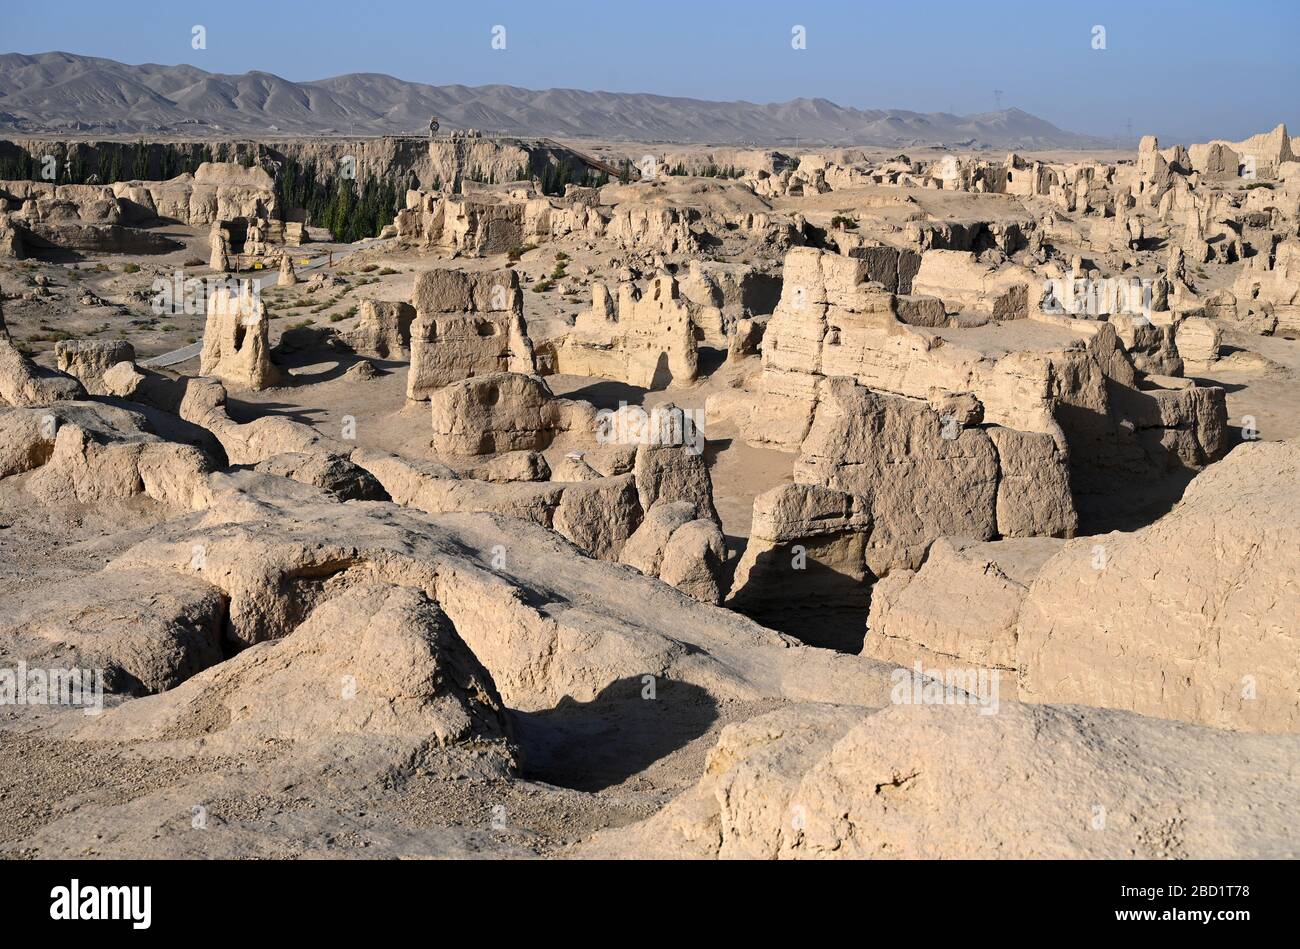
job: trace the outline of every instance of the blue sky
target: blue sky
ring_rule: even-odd
[[[1293,134],[1300,134],[1300,0],[1256,0],[1246,3],[1158,0],[1014,3],[937,0],[736,2],[667,0],[570,0],[566,3],[425,2],[237,2],[62,2],[6,4],[0,51],[33,53],[56,49],[132,62],[189,63],[214,72],[269,71],[297,81],[353,72],[378,72],[435,84],[510,84],[534,88],[565,87],[767,102],[820,96],[848,106],[970,113],[994,110],[998,88],[1003,106],[1016,106],[1072,130],[1106,136],[1154,132],[1167,142],[1242,137],[1286,121]],[[191,49],[191,27],[206,26],[207,50]],[[807,49],[791,49],[791,28],[806,27]],[[492,27],[505,26],[506,49],[491,49]],[[1105,27],[1106,50],[1092,49],[1093,26]]]

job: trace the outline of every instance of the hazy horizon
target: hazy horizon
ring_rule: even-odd
[[[921,9],[869,8],[836,2],[791,4],[758,2],[736,10],[668,3],[653,11],[605,7],[563,15],[499,3],[439,8],[398,0],[380,11],[360,10],[354,4],[318,3],[309,10],[273,6],[252,16],[235,8],[188,12],[163,3],[124,3],[111,9],[77,0],[60,5],[57,23],[38,8],[23,7],[7,12],[7,50],[31,55],[59,51],[132,63],[187,64],[215,73],[269,72],[299,82],[352,73],[378,73],[433,85],[511,85],[541,90],[559,88],[761,103],[820,98],[862,109],[901,109],[969,115],[1016,107],[1076,133],[1117,138],[1153,133],[1168,141],[1238,139],[1283,123],[1300,131],[1300,63],[1292,50],[1300,29],[1300,5],[1264,0],[1253,17],[1229,17],[1207,3],[1154,2],[1139,9],[1112,2],[1090,3],[1085,11],[1025,9],[1023,14],[994,10],[972,17],[970,7],[943,0]],[[206,28],[206,49],[191,47],[193,26]],[[795,26],[804,27],[805,49],[791,46]],[[1105,27],[1105,49],[1093,49],[1096,26]],[[494,27],[504,27],[504,49],[493,48]]]

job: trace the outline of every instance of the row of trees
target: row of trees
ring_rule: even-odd
[[[24,180],[47,181],[57,184],[109,184],[126,180],[167,180],[184,173],[193,173],[201,163],[213,161],[212,149],[208,144],[172,143],[147,145],[143,141],[132,144],[100,143],[94,146],[84,145],[60,146],[51,157],[54,163],[48,163],[43,155],[34,157],[21,148],[0,158],[0,180]]]
[[[711,162],[695,175],[699,177],[732,178],[737,179],[742,177],[744,172],[733,165],[722,167]],[[686,176],[690,173],[681,162],[669,168],[668,172],[669,176]]]
[[[548,162],[539,177],[540,185],[543,194],[554,196],[563,196],[566,184],[575,183],[573,174],[568,163],[552,164]]]
[[[277,176],[278,207],[282,216],[290,209],[302,208],[307,211],[309,221],[316,226],[327,228],[337,240],[350,242],[367,237],[377,236],[384,226],[391,223],[396,213],[404,205],[404,198],[393,181],[368,177],[358,190],[356,179],[335,175],[321,179],[313,162],[302,164],[291,157],[286,159]]]
[[[332,180],[327,187],[323,210],[319,218],[313,214],[311,219],[328,228],[338,241],[352,242],[364,238],[377,236],[384,226],[392,222],[396,213],[403,205],[404,196],[399,196],[395,184],[390,180],[381,181],[375,178],[368,178],[359,192],[354,179],[340,178]]]

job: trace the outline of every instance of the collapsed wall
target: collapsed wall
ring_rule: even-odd
[[[1067,456],[1049,435],[984,424],[975,399],[944,398],[934,405],[872,391],[842,377],[820,382],[815,416],[794,468],[794,483],[773,488],[756,498],[750,538],[737,568],[729,605],[778,628],[824,638],[823,609],[848,611],[848,629],[831,640],[815,639],[816,644],[858,649],[872,583],[893,571],[918,568],[934,540],[952,535],[986,541],[996,537],[1073,536],[1079,524],[1070,488]]]
[[[284,383],[284,373],[270,360],[269,324],[263,303],[250,282],[244,282],[236,292],[226,287],[219,287],[210,294],[207,304],[207,316],[200,359],[200,375],[215,377],[227,383],[254,389],[268,388]]]
[[[573,331],[539,348],[539,355],[554,373],[608,378],[648,389],[662,389],[692,382],[698,377],[699,365],[696,329],[689,309],[679,295],[677,281],[669,274],[658,274],[643,291],[630,282],[619,283],[616,308],[611,302],[605,284],[595,283],[592,288],[592,307],[578,315]]]
[[[216,232],[225,223],[227,240],[236,221],[239,244],[243,243],[247,222],[257,222],[276,241],[283,240],[283,227],[277,217],[277,195],[272,178],[262,168],[218,163],[202,163],[193,174],[186,173],[167,181],[123,181],[108,185],[78,185],[28,181],[0,182],[0,214],[4,214],[5,252],[18,258],[37,250],[107,253],[155,254],[179,250],[182,245],[167,236],[144,229],[167,221],[196,226],[211,226]]]
[[[413,300],[416,315],[410,326],[410,366],[408,370],[407,397],[413,401],[426,401],[439,388],[471,377],[502,372],[533,372],[532,346],[523,317],[522,296],[517,275],[511,268],[492,272],[468,273],[457,270],[434,270],[423,273],[417,278]]]
[[[794,249],[787,256],[782,298],[765,331],[761,372],[749,378],[744,388],[710,396],[708,414],[732,419],[748,441],[793,450],[801,445],[811,429],[821,380],[841,375],[878,392],[931,402],[937,396],[970,396],[979,403],[983,422],[1022,432],[1048,435],[1071,459],[1071,489],[1078,495],[1116,491],[1120,477],[1156,482],[1176,469],[1197,470],[1222,455],[1226,447],[1226,412],[1223,390],[1216,387],[1153,388],[1141,382],[1111,324],[1087,323],[1094,331],[1061,349],[1013,352],[995,358],[898,321],[895,296],[865,281],[862,261],[809,249]]]

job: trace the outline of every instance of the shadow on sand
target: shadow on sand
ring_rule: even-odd
[[[594,792],[619,784],[706,733],[718,716],[715,700],[699,686],[660,678],[654,682],[654,698],[642,697],[646,686],[641,677],[627,677],[610,684],[588,703],[565,697],[554,708],[539,712],[514,712],[516,732],[522,752],[524,777],[575,790]]]

